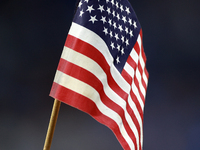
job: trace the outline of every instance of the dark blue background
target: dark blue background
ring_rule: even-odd
[[[58,63],[65,41],[74,14],[76,2],[67,0],[0,0],[0,120],[0,149],[13,150],[31,150],[42,149],[45,138],[54,99],[48,96]],[[143,30],[145,51],[147,58],[147,68],[150,75],[145,107],[144,122],[144,150],[200,150],[200,81],[199,77],[200,73],[200,28],[200,17],[199,0],[142,0],[139,1],[131,0],[132,5],[137,15]],[[111,131],[106,127],[97,122],[86,114],[64,104],[62,104],[51,149],[64,150],[64,149],[75,150],[123,150]]]

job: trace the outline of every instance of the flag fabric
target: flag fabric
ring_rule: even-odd
[[[80,0],[70,29],[68,34],[60,60],[52,87],[50,94],[52,97],[87,113],[98,121],[111,129],[117,138],[124,150],[141,150],[143,143],[143,113],[148,80],[149,76],[146,67],[146,57],[143,49],[142,34],[142,30],[140,24],[132,7],[128,0]]]

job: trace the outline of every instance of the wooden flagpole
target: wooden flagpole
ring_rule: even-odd
[[[50,150],[51,145],[52,141],[55,128],[58,116],[61,103],[61,102],[55,99],[54,102],[53,108],[52,111],[50,120],[47,133],[44,146],[43,150]]]

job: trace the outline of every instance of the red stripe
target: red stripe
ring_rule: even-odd
[[[139,103],[137,98],[133,91],[132,90],[131,88],[130,95],[132,100],[135,104],[140,116],[142,121],[142,125],[143,125],[143,113],[140,103]],[[134,116],[137,121],[138,125],[136,126],[139,126],[139,128],[136,129],[140,132],[138,132],[139,134],[139,149],[141,150],[142,149],[141,140],[140,141],[141,137],[141,134],[140,129],[144,127],[140,126],[142,127],[140,127],[138,121],[135,116]],[[132,119],[134,119],[133,117]]]
[[[70,48],[90,58],[99,64],[104,71],[107,75],[108,81],[109,86],[121,97],[125,100],[128,98],[128,94],[122,89],[119,86],[113,78],[110,72],[110,67],[107,62],[105,58],[96,48],[89,44],[73,36],[70,35],[69,34],[65,43],[65,46]]]
[[[143,120],[143,113],[142,108],[136,96],[132,90],[131,88],[130,95],[132,100],[135,104],[138,111],[142,120]]]
[[[135,148],[137,149],[136,143],[136,139],[134,134],[130,127],[125,118],[124,110],[120,106],[115,103],[110,99],[107,96],[104,91],[104,88],[106,89],[106,87],[102,87],[104,86],[103,85],[99,79],[88,71],[82,68],[63,59],[61,59],[58,68],[58,70],[73,77],[86,83],[91,86],[99,93],[101,100],[105,105],[113,110],[117,113],[119,114],[119,115],[122,119],[122,121],[127,132],[135,144],[136,147]],[[66,67],[61,67],[64,66]],[[129,107],[131,106],[126,106]]]
[[[136,75],[134,75],[134,80],[133,80],[138,90],[140,96],[144,103],[145,100],[143,95],[139,87],[139,83],[137,77],[136,79]],[[139,60],[138,62],[138,66],[136,66],[135,62],[129,55],[129,61],[128,62],[135,65],[132,66],[136,72],[136,67],[137,67],[141,75],[142,70]],[[123,77],[127,77],[124,79],[128,80],[126,81],[130,83],[130,76],[129,78],[126,76],[129,76],[125,74],[125,73],[129,74],[127,72],[123,71]]]
[[[127,110],[131,117],[137,129],[139,136],[139,150],[142,150],[142,147],[140,139],[141,139],[141,134],[140,129],[143,127],[140,127],[139,123],[134,113],[129,104],[128,102],[127,104]],[[139,112],[139,113],[142,121],[143,119],[143,112],[141,107],[135,95],[131,89],[130,94],[132,100],[135,104],[138,112]],[[130,85],[132,82],[132,78],[123,68],[122,75]]]
[[[140,96],[144,104],[145,100],[144,95],[142,93],[139,87],[139,83],[135,75],[134,78],[134,82],[138,90]]]
[[[140,140],[141,139],[141,135],[140,128],[143,128],[141,127],[140,127],[139,123],[134,113],[129,104],[128,102],[127,105],[127,110],[131,117],[137,129],[139,136],[139,138]],[[143,120],[143,112],[141,107],[135,95],[131,89],[130,94],[131,98],[134,103],[135,103],[137,110],[139,113],[142,120]],[[132,82],[132,78],[123,68],[122,75],[122,76],[125,78],[130,85]],[[139,140],[139,145],[139,150],[142,150],[141,141]]]
[[[136,42],[134,46],[134,48],[136,52],[138,55],[139,57],[140,52],[140,48],[138,42]],[[136,61],[136,63],[137,63],[137,62]]]
[[[59,100],[67,104],[85,112],[92,116],[95,119],[101,123],[109,127],[113,132],[124,149],[130,150],[130,148],[126,141],[121,134],[118,126],[112,119],[106,116],[100,112],[95,103],[86,97],[75,92],[62,86],[61,86],[54,82],[51,89],[50,96],[54,97],[54,98]]]
[[[142,67],[140,61],[138,61],[138,69],[140,73],[141,77],[141,82],[143,86],[145,89],[146,92],[147,86],[143,78],[143,73],[145,72],[146,68],[142,69]],[[143,57],[143,59],[144,59],[144,58]],[[146,61],[146,60],[145,59],[145,61]]]
[[[138,132],[139,138],[140,139],[141,137],[140,126],[138,121],[135,115],[135,114],[131,108],[128,102],[127,104],[127,110],[131,117],[133,122],[135,125]],[[140,142],[140,140],[138,141]],[[139,147],[140,147],[140,146],[139,145]]]
[[[132,83],[132,78],[124,69],[122,72],[122,75],[131,86]],[[135,62],[130,55],[127,60],[127,62],[134,70],[135,71],[136,71],[136,67],[137,67]],[[142,77],[143,71],[139,60],[138,63],[138,68],[141,75]],[[147,89],[147,87],[146,83],[145,83],[143,78],[141,78],[141,82],[142,82],[144,88]]]
[[[142,46],[142,57],[144,61],[145,65],[146,63],[147,58],[146,60],[146,54],[145,56],[143,45]]]
[[[141,28],[140,33],[142,45],[141,49],[142,47],[142,57],[144,61],[145,65],[147,60],[147,59],[145,54],[143,44],[143,39],[142,41],[143,37],[142,29]],[[145,66],[144,71],[145,75],[146,75],[148,81],[149,75],[149,74]],[[144,87],[145,87],[146,90],[147,88],[147,86],[145,82],[144,81],[145,85]]]
[[[148,79],[149,78],[149,74],[146,68],[145,67],[144,71],[147,78]]]
[[[123,69],[121,74],[126,81],[131,85],[132,83],[133,77],[124,69]],[[129,56],[126,63],[128,63],[134,70],[135,72],[136,68],[136,65],[137,67],[136,63],[130,55]]]
[[[127,62],[135,71],[136,69],[137,64],[136,63],[130,55],[127,60]]]
[[[146,92],[147,87],[145,82],[143,78],[143,76],[144,70],[142,69],[140,61],[138,61],[138,69],[140,73],[141,77],[141,82]]]
[[[140,104],[139,103],[137,98],[133,92],[131,88],[130,95],[132,99],[135,104],[138,111],[143,122],[143,112]],[[134,124],[135,124],[139,134],[139,139],[141,138],[140,127],[140,126],[137,119],[136,118],[135,114],[132,111],[131,113],[132,109],[128,110],[130,109],[128,107],[127,110],[132,118],[133,122],[134,120]],[[132,78],[123,68],[122,75],[130,85],[132,82]],[[134,70],[135,71],[136,71],[136,67],[137,67],[135,62],[130,55],[127,60],[127,62]],[[140,140],[139,148],[140,150],[142,149],[141,142]],[[141,91],[140,94],[141,96]],[[143,79],[142,81],[144,81]],[[140,67],[141,69],[141,66]]]
[[[146,56],[144,52],[143,42],[143,38],[142,29],[140,30],[141,42],[141,47],[142,57],[144,61],[145,64],[146,62]]]
[[[138,60],[138,66],[137,66],[135,61],[133,60],[131,56],[129,56],[127,60],[127,62],[134,70],[135,72],[137,67],[138,67],[140,73],[142,73],[143,71],[140,63]],[[130,93],[133,100],[134,98],[134,103],[135,103],[138,110],[140,114],[141,118],[143,118],[143,112],[141,107],[136,96],[135,95],[131,89],[131,93]],[[143,94],[141,92],[141,91],[139,87],[139,83],[137,77],[136,79],[136,74],[134,77],[134,82],[137,88],[141,98],[143,101],[144,103]],[[124,69],[123,72],[123,76],[127,78],[128,74]],[[129,74],[129,79],[128,77],[127,81],[128,79],[130,84],[130,80],[132,80],[131,76]],[[136,50],[137,49],[139,49],[139,46],[137,42]],[[142,77],[141,79],[143,80],[141,81],[145,83]],[[146,90],[146,83],[144,87],[145,87]],[[139,52],[140,51],[136,52],[139,53]],[[147,70],[146,72],[148,73]],[[145,68],[144,72],[145,70],[146,70]]]
[[[127,110],[131,117],[137,129],[139,136],[139,150],[142,150],[141,141],[140,142],[141,136],[140,128],[143,128],[141,127],[140,127],[139,123],[134,113],[129,104],[128,102],[127,104]],[[130,94],[131,98],[134,103],[135,103],[137,110],[139,113],[142,120],[143,120],[143,112],[141,107],[135,95],[131,89]],[[125,79],[126,79],[129,84],[132,84],[129,82],[132,82],[132,78],[123,68],[122,75]]]
[[[138,61],[138,67],[137,65],[138,69],[138,70],[141,76],[142,76],[143,72],[140,61]]]
[[[141,38],[141,42],[143,38],[143,33],[141,28],[139,35],[140,33]]]
[[[143,78],[142,79],[142,84],[145,90],[146,93],[147,87],[147,86]]]
[[[127,73],[125,69],[123,69],[121,74],[124,79],[131,85],[132,81],[132,77]]]

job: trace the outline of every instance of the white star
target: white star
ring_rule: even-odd
[[[105,6],[103,5],[101,6],[100,4],[98,10],[102,11],[101,12],[105,11],[103,7]]]
[[[94,24],[95,21],[99,21],[96,19],[96,15],[94,16],[90,16],[90,20],[88,21],[90,21]]]
[[[80,15],[79,15],[81,18],[84,12],[83,11],[83,8],[80,12]]]
[[[88,3],[89,0],[86,0],[84,1]]]
[[[112,24],[112,20],[110,18],[108,22],[110,25],[111,27]]]
[[[132,24],[132,20],[133,19],[129,18],[129,21],[128,21],[131,26]]]
[[[105,28],[105,26],[103,31],[105,34],[106,36],[108,33],[108,28]]]
[[[127,38],[125,44],[126,42],[126,46],[130,45],[129,44],[129,40]]]
[[[88,6],[88,9],[85,11],[89,11],[91,13],[92,10],[95,10],[93,8],[93,4],[92,6]]]
[[[131,29],[129,33],[131,38],[132,37],[135,35],[133,35],[133,31]]]
[[[108,6],[106,11],[108,12],[109,15],[111,12],[109,7]]]
[[[121,51],[121,55],[126,54],[124,52],[124,48],[122,48]]]
[[[119,29],[121,33],[123,30],[122,25],[119,25],[118,29]]]
[[[120,18],[120,16],[117,12],[117,16],[116,16],[119,22]]]
[[[127,16],[122,16],[122,20],[124,21],[125,24],[127,22],[126,17]]]
[[[114,18],[115,16],[115,11],[113,9],[113,13],[112,14]]]
[[[119,3],[117,1],[116,3],[116,7],[118,10],[119,6]]]
[[[117,48],[119,52],[120,50],[120,45],[117,44]]]
[[[127,6],[125,11],[127,12],[128,15],[130,12],[129,7],[128,8]]]
[[[114,0],[111,0],[112,5],[116,4],[114,2]]]
[[[106,21],[107,23],[106,19],[107,18],[102,16],[101,20],[103,23],[103,25]]]
[[[125,27],[125,31],[128,35],[128,32],[129,34],[128,27]]]
[[[80,8],[82,6],[82,2],[80,0],[78,7]]]
[[[114,37],[113,36],[111,29],[110,31],[109,35],[110,33],[110,38]]]
[[[124,38],[126,37],[122,36],[121,37],[122,43],[124,43]]]
[[[113,22],[113,26],[115,30],[117,28],[116,23],[117,22]]]
[[[134,29],[138,28],[137,27],[136,21],[133,22]]]
[[[114,43],[113,44],[112,41],[110,46],[112,47],[113,50],[115,48]]]
[[[118,34],[115,33],[116,42],[119,38],[118,35]]]
[[[120,63],[118,55],[116,59],[117,64]]]
[[[110,2],[108,1],[110,0],[106,0],[106,3]]]
[[[121,13],[123,10],[124,12],[123,5],[120,4]]]

